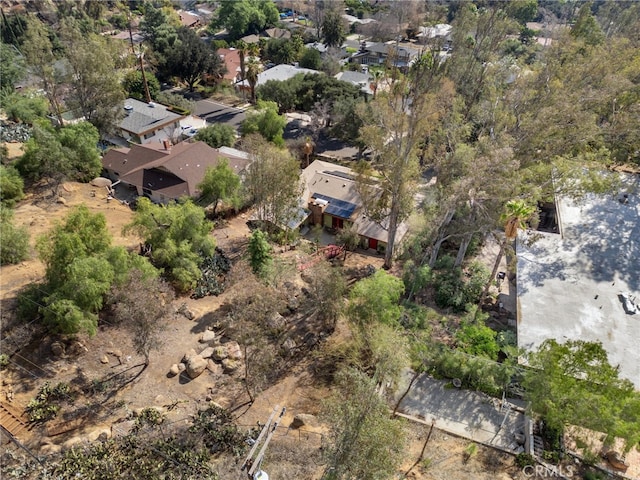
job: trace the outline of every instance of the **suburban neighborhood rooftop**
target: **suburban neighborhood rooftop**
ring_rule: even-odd
[[[549,337],[561,343],[568,340],[600,341],[608,353],[610,364],[620,366],[621,376],[630,380],[640,389],[640,351],[636,344],[640,336],[640,313],[633,315],[626,313],[620,298],[621,293],[640,296],[640,180],[635,176],[627,175],[623,178],[625,191],[618,196],[589,194],[581,202],[561,197],[557,202],[557,210],[560,226],[560,234],[537,232],[530,232],[520,235],[517,245],[518,345],[528,350],[533,349]]]

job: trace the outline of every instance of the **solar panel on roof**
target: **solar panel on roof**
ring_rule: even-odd
[[[329,204],[324,212],[330,215],[339,217],[347,219],[351,217],[351,216],[357,207],[355,204],[328,196],[316,193],[312,194],[312,198],[323,200],[329,202]]]
[[[350,180],[351,180],[355,179],[353,175],[346,172],[338,171],[327,171],[323,172],[325,173],[342,178]]]

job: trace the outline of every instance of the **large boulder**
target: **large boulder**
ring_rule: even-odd
[[[202,350],[199,354],[202,358],[206,358],[207,359],[211,357],[213,353],[214,349],[214,347],[206,347],[206,348]]]
[[[188,376],[193,379],[197,378],[207,367],[207,360],[198,355],[191,357],[188,361],[186,365],[186,371]]]
[[[201,343],[205,343],[211,345],[215,340],[216,339],[216,335],[214,331],[210,330],[207,330],[201,334],[199,341]]]
[[[232,374],[236,372],[241,366],[241,362],[230,358],[227,358],[222,361],[222,365],[223,371],[226,374]]]
[[[191,349],[185,353],[182,359],[182,363],[186,363],[193,357],[197,355],[197,354],[194,348]]]
[[[61,342],[57,341],[51,344],[51,350],[52,354],[56,357],[60,357],[64,355],[66,350],[65,344]]]
[[[225,344],[225,347],[227,351],[227,355],[230,359],[235,360],[240,360],[243,358],[242,351],[238,343],[234,341],[232,341]]]
[[[220,364],[215,362],[211,359],[207,359],[207,368],[211,373],[214,377],[218,377],[222,375],[223,373],[223,368]]]

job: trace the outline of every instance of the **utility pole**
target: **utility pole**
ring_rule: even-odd
[[[147,103],[151,103],[152,100],[150,94],[147,81],[146,78],[143,61],[144,52],[142,47],[141,45],[139,55],[138,55],[140,66],[142,78],[145,92],[145,95]]]
[[[276,430],[279,423],[286,411],[285,407],[282,408],[278,417],[273,421],[280,407],[276,405],[259,435],[241,467],[241,471],[247,470],[249,480],[268,480],[269,478],[267,473],[260,469],[261,464],[268,445],[272,437]],[[263,440],[265,440],[255,458],[253,456]]]

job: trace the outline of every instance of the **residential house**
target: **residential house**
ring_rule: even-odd
[[[438,44],[448,50],[450,48],[452,40],[452,33],[453,27],[448,24],[438,24],[434,26],[420,26],[416,35],[418,42],[425,44]]]
[[[544,231],[520,232],[516,245],[517,267],[517,346],[526,350],[534,350],[546,339],[554,339],[560,343],[570,340],[601,342],[612,365],[619,366],[620,376],[630,380],[640,389],[640,350],[636,344],[640,334],[640,309],[634,314],[622,295],[626,295],[638,305],[640,299],[640,177],[636,175],[621,175],[623,193],[616,195],[590,194],[578,201],[564,196],[544,208],[540,223]]]
[[[285,64],[277,65],[258,74],[256,86],[257,87],[264,84],[269,80],[284,81],[294,77],[296,75],[302,73],[321,74],[322,72],[316,70],[303,68]],[[239,89],[249,90],[249,84],[247,80],[244,81],[237,84]]]
[[[362,203],[362,199],[356,188],[355,173],[349,168],[315,159],[302,173],[303,192],[301,206],[301,211],[305,211],[306,215],[299,219],[298,225],[320,225],[331,230],[352,229],[360,236],[361,247],[384,252],[388,241],[388,231],[382,226],[368,217]],[[395,241],[400,242],[408,230],[406,224],[402,224],[398,229]]]
[[[372,77],[367,73],[362,72],[346,71],[342,71],[335,75],[336,79],[350,83],[360,88],[362,92],[368,95],[373,95],[373,91],[371,87]]]
[[[215,149],[202,142],[183,142],[172,146],[168,140],[142,145],[134,144],[127,148],[110,149],[104,156],[102,162],[105,174],[115,182],[119,181],[136,189],[138,195],[143,195],[158,203],[166,203],[184,196],[197,197],[199,193],[197,186],[202,180],[208,167],[215,167],[223,157],[228,159],[230,167],[241,177],[250,163],[249,154],[230,148]]]
[[[185,118],[183,115],[173,112],[166,106],[152,102],[148,103],[129,98],[124,103],[124,116],[119,125],[119,133],[122,138],[130,143],[138,143],[143,144],[161,141],[165,139],[176,140],[180,134],[180,121]]]
[[[277,28],[273,28],[267,29],[260,33],[260,37],[271,39],[291,39],[291,33],[289,30],[275,27]]]
[[[221,48],[216,51],[226,67],[226,73],[222,76],[222,81],[229,84],[234,84],[241,79],[241,68],[240,55],[238,50],[234,48]]]
[[[375,66],[382,66],[389,62],[394,66],[401,68],[407,68],[419,56],[420,51],[405,45],[401,46],[396,44],[395,42],[379,43],[363,42],[358,52],[348,60],[362,65]]]
[[[180,10],[179,9],[178,14],[181,25],[188,28],[194,28],[202,25],[202,19],[198,14],[191,12]]]

